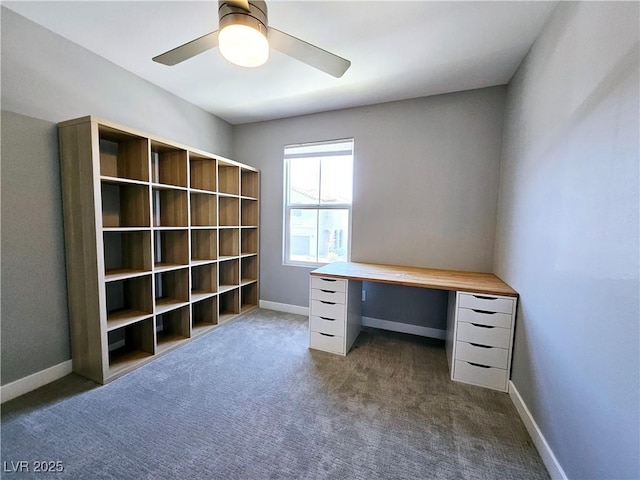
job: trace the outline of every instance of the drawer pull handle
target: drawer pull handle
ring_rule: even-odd
[[[487,366],[471,362],[466,362],[469,364],[473,366],[482,368],[486,368],[487,369],[492,367],[488,366]]]
[[[320,335],[328,337],[334,337],[335,335],[328,334],[319,332]]]
[[[334,305],[336,304],[335,302],[323,301],[321,300],[320,302],[324,304]]]
[[[322,281],[329,282],[336,282],[336,279],[333,279],[321,278]]]
[[[336,320],[328,317],[324,317],[320,316],[319,318],[320,318],[327,321],[334,321]]]
[[[472,309],[474,312],[488,315],[492,315],[496,313],[497,312],[485,311],[487,310]]]
[[[323,289],[319,290],[325,293],[330,293],[334,294],[337,292],[335,291],[327,290]]]
[[[490,349],[494,348],[494,347],[472,343],[470,341],[470,345],[481,348]]]
[[[484,296],[478,295],[472,295],[476,298],[484,300],[497,300],[497,298],[493,297]]]
[[[492,326],[480,325],[482,324],[470,323],[476,327],[483,328],[491,329],[496,328]]]

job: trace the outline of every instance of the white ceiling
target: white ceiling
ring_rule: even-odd
[[[171,68],[151,61],[151,57],[217,29],[217,2],[148,2],[2,2],[10,9],[233,124],[238,124],[504,84],[508,82],[558,2],[522,1],[505,2],[353,1],[295,1],[269,0],[269,25],[351,60],[352,65],[342,78],[337,79],[273,50],[266,65],[255,69],[247,69],[229,64],[216,48]]]

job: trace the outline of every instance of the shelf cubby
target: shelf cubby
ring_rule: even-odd
[[[240,169],[238,166],[227,164],[219,160],[218,165],[218,191],[225,194],[236,195],[240,195]]]
[[[221,292],[228,290],[239,285],[239,259],[233,259],[219,262],[219,282],[218,291]]]
[[[241,199],[241,226],[249,226],[253,227],[258,225],[258,204],[257,200]]]
[[[160,188],[153,187],[153,218],[155,227],[187,227],[189,222],[188,218],[188,205],[187,192],[183,190]]]
[[[104,180],[101,183],[102,205],[102,222],[104,228],[115,227],[150,227],[149,195],[149,187],[144,185],[121,183]]]
[[[192,336],[200,334],[218,324],[218,298],[214,296],[206,299],[195,302],[192,305]]]
[[[258,261],[257,256],[253,256],[245,257],[241,259],[241,284],[244,284],[256,281],[258,277]]]
[[[217,226],[217,197],[215,194],[195,193],[191,193],[190,201],[191,213],[191,226]]]
[[[259,194],[259,173],[255,171],[246,169],[241,169],[241,195],[244,197],[248,197],[257,199]]]
[[[191,232],[191,259],[192,263],[204,262],[208,262],[217,260],[217,229],[193,229]]]
[[[241,231],[241,255],[252,255],[258,253],[258,232],[257,228],[243,228]]]
[[[174,347],[190,337],[190,310],[188,305],[162,314],[156,315],[155,320],[156,344],[156,353],[161,353]]]
[[[140,137],[113,129],[105,128],[99,128],[100,176],[119,178],[145,182],[149,182],[149,144],[148,139]]]
[[[155,313],[159,314],[181,307],[189,302],[189,269],[184,269],[168,271],[155,274]]]
[[[107,231],[103,232],[104,252],[105,276],[105,281],[112,281],[129,276],[141,274],[145,272],[150,272],[152,267],[151,248],[151,231]]]
[[[151,315],[153,311],[151,274],[144,276],[108,282],[105,285],[107,318],[107,331],[113,330],[129,324],[135,323]]]
[[[191,270],[191,301],[196,301],[214,295],[217,291],[218,278],[217,265],[216,263],[192,267]]]
[[[188,230],[157,230],[153,232],[154,236],[154,266],[156,270],[168,269],[181,266],[185,266],[189,264],[189,237]]]
[[[190,187],[194,189],[210,191],[214,192],[217,191],[217,163],[215,159],[205,157],[189,152],[190,174]]]
[[[107,336],[108,342],[109,371],[108,378],[114,378],[138,366],[155,353],[153,326],[153,316],[143,320],[108,332]]]
[[[218,297],[219,312],[218,319],[219,323],[229,320],[240,313],[239,296],[239,288],[236,288],[220,294]]]
[[[239,228],[221,228],[219,231],[219,255],[221,259],[225,257],[235,257],[239,256],[240,244]]]
[[[258,307],[258,290],[257,283],[250,283],[252,284],[245,285],[241,287],[240,298],[240,311],[243,312]]]
[[[187,172],[187,151],[168,145],[159,142],[151,141],[151,162],[152,182],[159,184],[170,185],[187,188],[188,187]]]
[[[219,204],[219,226],[240,226],[239,209],[239,198],[221,196],[218,200]]]

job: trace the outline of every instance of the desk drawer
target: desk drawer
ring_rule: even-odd
[[[456,340],[471,343],[508,349],[510,344],[511,330],[509,329],[497,327],[489,327],[463,322],[458,322]]]
[[[323,301],[317,300],[311,300],[311,304],[310,315],[312,316],[325,317],[336,320],[345,320],[346,317],[345,312],[345,305],[337,303],[328,303]]]
[[[512,314],[513,312],[514,299],[506,297],[501,297],[489,295],[462,293],[459,296],[459,307],[494,312],[498,312]]]
[[[311,331],[310,334],[310,341],[309,346],[312,348],[338,354],[345,355],[344,348],[344,337],[340,336],[332,335]]]
[[[464,361],[455,360],[454,378],[455,380],[505,391],[507,383],[507,370],[493,367],[485,367],[477,365]]]
[[[483,325],[500,327],[505,328],[512,328],[512,315],[507,313],[492,312],[481,310],[475,310],[464,308],[458,308],[458,321],[461,322],[474,323]]]
[[[345,320],[336,320],[315,316],[311,316],[309,321],[310,323],[309,325],[310,331],[335,335],[340,336],[344,336],[345,332]]]
[[[346,294],[344,291],[333,291],[326,289],[311,289],[311,296],[312,300],[317,300],[329,302],[334,303],[345,304]]]
[[[345,292],[346,288],[347,280],[315,276],[311,276],[311,282],[310,288],[315,289],[322,289],[334,291],[338,291]]]
[[[477,346],[479,345],[458,341],[456,344],[456,349],[455,354],[456,360],[461,360],[486,366],[496,367],[507,370],[509,349],[494,347]]]

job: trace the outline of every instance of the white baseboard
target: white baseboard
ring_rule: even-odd
[[[59,364],[10,383],[0,387],[0,398],[1,403],[11,400],[65,376],[72,373],[72,359]]]
[[[309,308],[307,307],[300,306],[281,303],[261,300],[259,302],[259,307],[261,308],[283,312],[308,316],[309,314]]]
[[[509,395],[520,416],[550,475],[553,480],[568,480],[568,478],[536,423],[528,408],[520,395],[513,382],[509,381]]]
[[[445,340],[447,331],[433,328],[402,323],[369,317],[362,317],[362,326],[370,327],[402,333],[407,333],[425,337],[440,339]]]

